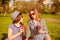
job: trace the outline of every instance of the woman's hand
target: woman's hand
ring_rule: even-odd
[[[10,28],[8,28],[8,39],[11,40],[12,40],[21,35],[24,31],[24,29],[20,29],[20,32],[16,33],[17,34],[12,35],[12,29]]]
[[[24,29],[20,29],[20,33],[23,33],[24,31]]]
[[[40,29],[38,32],[42,34],[45,34],[46,32]]]
[[[25,39],[28,40],[28,38]]]

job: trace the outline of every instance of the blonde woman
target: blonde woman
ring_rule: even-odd
[[[26,37],[26,40],[28,40],[28,37],[29,39],[31,32],[33,35],[33,39],[36,40],[51,40],[50,35],[49,37],[48,31],[46,27],[45,21],[42,19],[41,19],[37,10],[37,9],[34,8],[34,9],[29,10],[29,20],[28,25],[28,29]]]

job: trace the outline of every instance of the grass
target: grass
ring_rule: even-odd
[[[53,40],[60,40],[60,23],[56,22],[57,23],[54,22],[46,21],[47,28],[50,35],[52,39]],[[3,40],[1,38],[4,36],[1,34],[7,33],[8,25],[12,23],[12,20],[9,13],[8,15],[7,13],[6,17],[2,17],[2,15],[0,15],[0,40]],[[51,18],[60,19],[60,15],[56,15],[55,13],[55,15],[47,14],[42,14],[40,15],[43,19],[47,17],[47,18]],[[28,15],[27,14],[23,14],[24,18],[24,24],[27,25]]]
[[[7,33],[8,26],[11,22],[11,19],[8,14],[6,17],[2,17],[1,15],[0,20],[0,40],[1,40],[1,39],[4,35],[3,34]]]
[[[60,40],[60,23],[50,22],[46,22],[48,31],[52,39],[53,40]]]
[[[51,18],[60,19],[60,15],[58,14],[42,14],[39,16],[42,16],[42,18]]]

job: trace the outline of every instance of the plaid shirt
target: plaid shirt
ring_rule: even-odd
[[[41,21],[36,23],[37,24],[35,25],[34,21],[33,20],[29,21],[28,25],[28,29],[26,37],[29,38],[32,31],[33,36],[38,35],[39,34],[36,28],[36,26],[37,25],[40,25],[42,28],[41,29],[46,32],[46,36],[48,33],[48,31],[46,27],[46,26],[45,22],[42,18]]]

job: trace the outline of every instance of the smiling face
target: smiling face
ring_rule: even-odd
[[[30,11],[30,13],[29,14],[31,19],[35,19],[36,17],[36,15],[34,11]]]
[[[34,20],[39,21],[40,19],[40,17],[37,9],[33,8],[34,9],[29,10],[29,18],[30,20]]]

